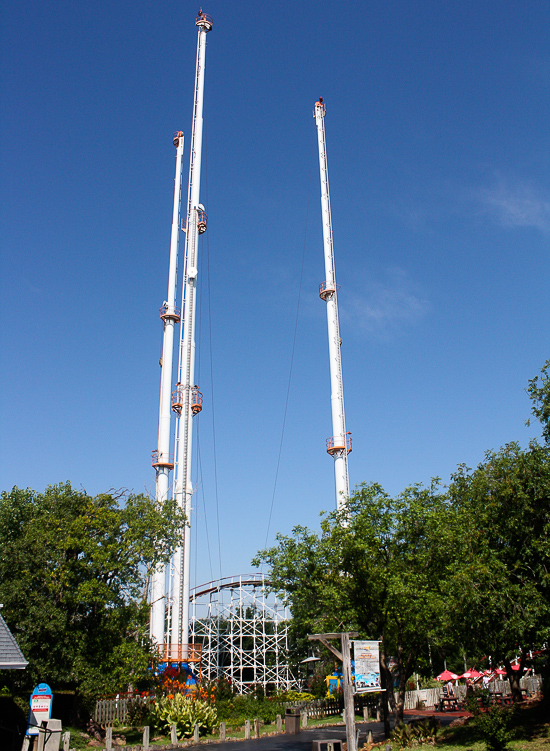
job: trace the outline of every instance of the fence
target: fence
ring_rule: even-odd
[[[340,715],[343,710],[343,701],[335,699],[321,699],[313,701],[306,701],[284,702],[284,708],[296,708],[307,712],[308,717],[318,719],[330,716]]]
[[[128,712],[133,703],[145,703],[148,699],[137,696],[131,697],[126,696],[113,699],[97,701],[94,716],[94,720],[102,725],[109,725],[116,721],[124,724],[128,717]],[[283,707],[295,707],[303,711],[307,711],[308,717],[315,719],[339,715],[343,712],[343,699],[320,699],[312,701],[284,702]],[[441,693],[441,687],[406,692],[404,710],[410,710],[419,707],[432,708],[439,704]],[[373,714],[379,702],[379,694],[356,694],[354,698],[355,714],[361,714],[366,706]],[[530,693],[534,693],[541,689],[541,676],[525,677],[520,680],[520,687]],[[507,695],[511,693],[509,681],[493,681],[490,685],[490,690],[503,693]],[[460,685],[454,688],[460,700],[464,698],[466,693],[466,686]],[[398,696],[396,692],[395,697],[396,701]]]
[[[145,703],[148,699],[144,697],[136,696],[131,697],[121,697],[113,699],[97,700],[94,715],[94,720],[101,725],[112,725],[114,721],[124,724],[128,718],[129,710],[132,705]]]
[[[329,716],[333,716],[341,714],[344,709],[343,697],[339,699],[320,699],[312,701],[297,701],[284,703],[285,708],[295,707],[307,712],[309,718],[320,719]],[[356,694],[354,697],[354,704],[356,714],[363,714],[363,708],[368,707],[374,712],[379,702],[378,694],[366,694]]]
[[[132,705],[144,703],[150,699],[146,697],[134,696],[125,696],[112,699],[97,700],[93,719],[101,725],[110,725],[115,721],[123,724],[127,721],[130,709]],[[285,708],[294,707],[307,712],[309,718],[318,719],[330,716],[336,716],[341,714],[344,708],[343,699],[321,699],[312,701],[285,702],[281,705]],[[356,695],[354,703],[356,713],[362,714],[364,707],[369,706],[373,711],[378,703],[378,696],[370,695]]]
[[[441,696],[441,687],[420,690],[406,692],[404,709],[407,710],[415,709],[421,705],[425,708],[435,707],[439,703]],[[541,686],[541,677],[538,676],[520,678],[520,687],[527,690],[529,694],[539,691]],[[490,692],[499,692],[505,695],[511,694],[511,690],[509,680],[502,681],[492,681],[489,685]],[[466,695],[466,685],[459,685],[453,688],[459,699],[463,700]],[[395,700],[397,701],[398,694],[395,692]]]

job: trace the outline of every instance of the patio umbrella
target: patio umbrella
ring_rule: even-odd
[[[459,677],[457,675],[453,673],[448,670],[446,670],[436,677],[436,680],[443,681],[455,680]]]
[[[476,679],[480,677],[482,677],[482,673],[478,672],[475,668],[472,668],[469,672],[469,677],[475,680]]]
[[[506,675],[506,670],[502,668],[498,668],[494,671],[496,675]]]

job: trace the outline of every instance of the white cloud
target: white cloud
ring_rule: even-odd
[[[429,302],[420,296],[404,270],[399,268],[387,269],[384,280],[365,281],[361,286],[361,295],[347,287],[345,296],[340,297],[341,316],[364,332],[383,338],[398,333],[404,328],[415,324],[425,316],[430,307]]]
[[[498,186],[481,190],[478,195],[483,205],[496,222],[506,227],[532,227],[544,232],[550,232],[550,196],[534,189],[530,184],[517,184],[512,186],[502,181]]]

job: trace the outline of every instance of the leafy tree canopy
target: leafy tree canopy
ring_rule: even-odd
[[[540,375],[529,381],[527,390],[532,401],[532,414],[541,422],[543,429],[543,436],[547,444],[550,444],[550,359],[545,362]]]
[[[451,568],[447,583],[452,612],[448,625],[448,633],[467,647],[471,654],[491,655],[494,663],[504,661],[513,684],[521,673],[511,671],[510,660],[520,654],[524,665],[530,651],[538,649],[550,639],[550,449],[534,442],[524,451],[514,442],[495,452],[488,452],[484,462],[472,471],[460,466],[449,489],[450,498],[455,513],[452,518],[454,543],[449,552]]]
[[[322,521],[320,535],[301,527],[295,529],[292,537],[278,536],[278,546],[259,553],[255,563],[266,562],[270,567],[270,577],[274,587],[286,593],[293,615],[293,627],[297,638],[304,640],[307,633],[358,630],[364,638],[382,639],[382,670],[386,685],[391,687],[390,658],[394,660],[399,682],[396,712],[402,717],[407,679],[427,652],[429,636],[437,630],[442,604],[440,589],[446,566],[446,497],[435,480],[429,488],[414,486],[393,500],[378,484],[362,485],[351,497],[342,510],[331,513]]]
[[[4,605],[2,613],[29,662],[28,670],[8,678],[22,681],[27,686],[42,680],[57,688],[76,688],[83,693],[118,691],[129,682],[134,682],[147,673],[150,655],[147,633],[146,580],[150,568],[169,559],[171,549],[181,541],[185,519],[175,503],[170,501],[160,506],[145,496],[116,492],[91,497],[67,483],[47,487],[44,493],[16,488],[0,495],[0,602]]]

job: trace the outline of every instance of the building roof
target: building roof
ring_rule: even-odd
[[[25,659],[16,641],[2,617],[0,614],[0,669],[23,669],[27,667],[28,663]]]

